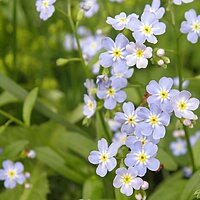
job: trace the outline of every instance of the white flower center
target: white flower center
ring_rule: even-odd
[[[12,169],[9,169],[7,172],[7,176],[12,179],[15,178],[17,173],[16,174],[16,170]]]
[[[151,27],[146,25],[145,24],[142,28],[143,33],[146,35],[148,35],[152,33]]]
[[[48,7],[49,3],[49,1],[48,0],[44,0],[43,3],[43,7],[46,8]]]

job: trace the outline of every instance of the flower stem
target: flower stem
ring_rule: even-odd
[[[13,67],[16,71],[17,61],[17,0],[13,0],[13,41],[12,45],[13,57]]]
[[[67,5],[67,12],[68,12],[67,14],[71,28],[75,37],[76,42],[77,44],[79,56],[80,56],[82,65],[83,66],[83,70],[86,76],[88,76],[88,73],[85,63],[82,52],[80,44],[79,37],[77,33],[77,28],[72,18],[71,9],[71,2],[72,1],[68,0]]]
[[[194,159],[192,148],[189,137],[188,129],[185,125],[183,128],[184,128],[186,141],[187,142],[187,146],[190,157],[193,170],[194,173],[196,169],[196,168],[195,164]]]

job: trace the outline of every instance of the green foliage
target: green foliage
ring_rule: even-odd
[[[23,118],[25,125],[30,126],[31,114],[33,108],[36,101],[36,100],[38,93],[38,88],[34,88],[27,96],[24,102],[23,111]]]

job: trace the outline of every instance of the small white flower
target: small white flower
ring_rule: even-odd
[[[126,49],[130,54],[126,56],[127,64],[127,65],[132,66],[137,65],[135,66],[139,69],[142,68],[146,68],[148,64],[148,62],[147,58],[151,58],[152,56],[152,48],[150,47],[146,47],[144,44],[140,43],[136,43],[132,42],[126,46]]]

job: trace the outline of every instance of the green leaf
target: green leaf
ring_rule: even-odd
[[[200,161],[199,157],[200,153],[200,147],[199,149],[200,145],[200,140],[199,138],[193,147],[193,152],[195,165],[196,167],[200,167]]]
[[[176,162],[174,160],[171,155],[170,155],[163,149],[159,147],[158,154],[157,152],[157,157],[160,161],[161,164],[163,164],[165,169],[170,171],[174,171],[177,170],[178,166]]]
[[[66,147],[72,150],[78,154],[82,156],[83,156],[86,160],[91,150],[93,150],[97,148],[95,142],[81,134],[73,132],[61,132],[63,133],[59,133],[59,140],[62,145],[64,143]],[[81,141],[81,146],[80,144]]]
[[[23,117],[24,123],[28,126],[30,126],[31,115],[33,108],[35,104],[38,93],[38,88],[34,88],[27,96],[24,103],[23,108]]]
[[[194,198],[194,194],[196,190],[200,187],[200,170],[198,170],[198,172],[197,170],[189,180],[182,192],[182,194],[180,200],[193,200]]]
[[[15,142],[9,145],[4,148],[2,153],[0,157],[0,160],[1,162],[6,159],[10,159],[12,160],[17,158],[17,155],[23,151],[28,143],[30,143],[26,140],[21,140],[16,142]]]
[[[104,187],[102,180],[101,178],[100,180],[100,178],[96,176],[93,176],[91,177],[84,182],[83,189],[83,199],[101,199],[103,197]]]
[[[10,93],[6,91],[4,91],[0,96],[0,106],[3,106],[10,103],[17,102],[17,98]]]
[[[77,126],[69,122],[63,118],[63,117],[56,113],[51,110],[38,99],[37,98],[35,105],[35,109],[42,114],[51,119],[61,124],[67,128],[68,130],[78,132],[84,134],[86,134],[87,133]],[[19,99],[19,100],[24,101],[26,97],[28,94],[28,92],[19,85],[9,78],[0,73],[0,87],[9,92]]]
[[[21,195],[20,198],[17,199],[21,200],[45,200],[47,199],[47,195],[49,192],[49,188],[48,183],[47,176],[46,172],[43,172],[37,168],[35,168],[33,172],[31,174],[31,180],[30,178],[31,188],[29,189],[25,189]]]
[[[68,168],[65,164],[65,160],[58,154],[52,149],[48,147],[38,147],[37,149],[36,147],[37,157],[38,159],[54,170],[58,173],[62,175],[70,180],[71,180],[77,183],[83,183],[85,178],[80,174],[79,174],[70,168]]]
[[[179,200],[182,193],[187,182],[186,180],[182,179],[182,173],[180,172],[175,174],[171,177],[167,179],[167,180],[160,184],[153,194],[147,199],[149,200],[177,200],[175,199]]]

